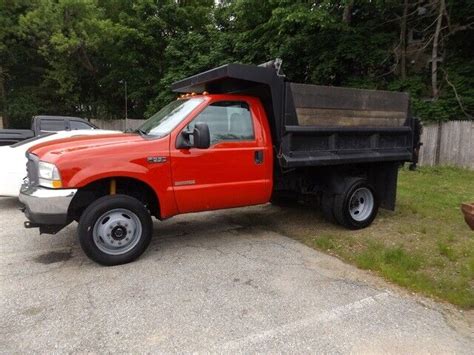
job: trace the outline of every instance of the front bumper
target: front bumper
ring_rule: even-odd
[[[48,225],[63,226],[67,225],[70,221],[68,217],[68,210],[71,202],[77,191],[77,189],[51,189],[38,186],[30,186],[27,184],[22,184],[20,191],[19,200],[25,207],[24,212],[30,223],[24,226],[36,226],[41,228],[41,225]]]

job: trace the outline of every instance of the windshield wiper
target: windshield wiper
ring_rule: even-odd
[[[143,135],[147,135],[147,132],[144,130],[139,128],[134,131],[135,132],[136,132],[143,136]]]

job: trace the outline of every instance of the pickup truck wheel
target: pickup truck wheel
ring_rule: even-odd
[[[132,261],[139,257],[145,250],[151,241],[152,231],[152,220],[149,212],[141,202],[134,198],[124,195],[109,195],[101,198],[92,203],[83,213],[79,221],[78,234],[80,244],[86,255],[93,260],[104,265],[115,265],[127,263]]]
[[[378,210],[379,202],[372,186],[364,179],[358,179],[348,186],[348,187],[344,193],[336,195],[334,201],[334,216],[338,223],[347,228],[352,229],[361,229],[370,225],[376,217]]]

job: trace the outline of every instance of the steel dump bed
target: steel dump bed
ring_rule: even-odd
[[[411,161],[413,157],[414,141],[414,119],[410,116],[409,99],[407,93],[302,84],[293,83],[286,80],[285,76],[279,73],[279,66],[270,61],[263,66],[229,64],[195,75],[174,83],[171,87],[173,91],[182,93],[201,92],[206,91],[210,94],[233,93],[259,97],[264,105],[272,132],[276,155],[281,166],[286,168],[374,162],[398,162]]]

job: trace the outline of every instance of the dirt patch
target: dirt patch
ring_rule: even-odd
[[[40,314],[43,310],[42,308],[38,307],[30,307],[25,309],[20,313],[26,316],[34,316]]]

